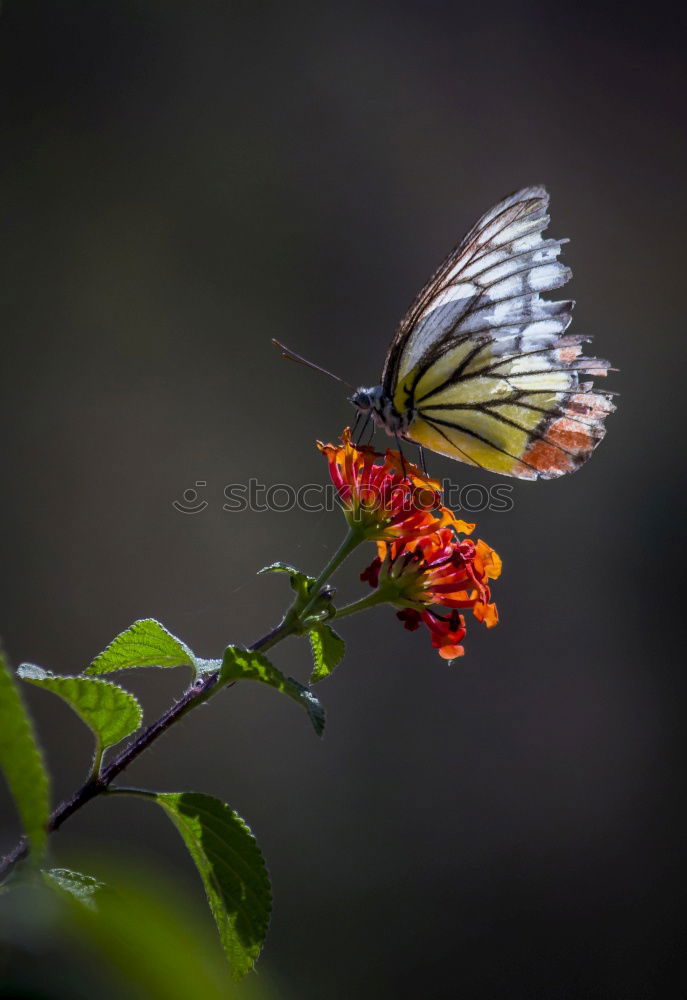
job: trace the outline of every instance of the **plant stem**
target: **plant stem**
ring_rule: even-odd
[[[83,786],[68,800],[61,803],[51,815],[47,827],[48,832],[54,832],[75,812],[96,796],[116,789],[109,789],[111,782],[156,740],[195,707],[204,702],[220,689],[216,687],[219,675],[218,671],[200,677],[186,689],[176,703],[113,758],[111,762],[101,769],[102,750],[97,751],[92,770]],[[326,581],[363,539],[359,531],[349,527],[348,533],[313,585],[311,598],[299,614],[293,607],[285,616],[281,623],[248,647],[253,651],[268,650],[297,629],[315,604]],[[12,851],[0,863],[0,881],[28,852],[28,841],[23,837]],[[335,617],[342,617],[383,602],[379,591],[369,597],[341,609]]]
[[[331,620],[336,620],[368,609],[389,602],[389,595],[380,588],[368,596],[341,608],[337,612]]]
[[[104,753],[104,749],[100,740],[100,738],[97,738],[94,757],[89,775],[89,778],[96,780],[100,773]]]
[[[300,620],[304,621],[308,613],[317,601],[324,584],[355,548],[360,544],[363,539],[360,533],[350,526],[348,533],[339,547],[312,586],[312,596],[300,613]]]
[[[151,799],[157,799],[158,795],[159,794],[150,790],[136,787],[122,786],[118,785],[118,786],[108,788],[105,793],[108,795],[125,795],[134,796]]]
[[[128,745],[122,749],[100,773],[92,772],[82,787],[68,800],[63,801],[51,814],[47,827],[48,832],[55,832],[74,813],[93,798],[107,791],[111,781],[147,749],[151,744],[194,708],[205,701],[220,688],[216,688],[219,671],[203,676],[192,683],[183,693],[177,702],[168,709],[158,720],[148,727]],[[270,648],[290,634],[295,623],[287,614],[284,620],[275,628],[248,647],[254,651]],[[0,864],[0,879],[9,874],[17,862],[24,858],[28,852],[28,842],[24,836]]]
[[[263,651],[270,648],[289,635],[293,629],[295,622],[290,613],[288,613],[279,625],[248,647],[252,651]]]

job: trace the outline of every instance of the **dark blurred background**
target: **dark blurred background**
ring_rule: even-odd
[[[513,484],[513,511],[477,513],[478,532],[504,556],[504,576],[495,588],[503,623],[488,633],[473,623],[464,659],[449,666],[434,654],[424,633],[407,634],[386,608],[342,624],[349,656],[318,692],[330,716],[321,744],[294,704],[252,684],[233,689],[187,720],[130,769],[131,783],[219,794],[250,822],[270,863],[276,901],[262,969],[287,1000],[370,998],[645,998],[666,996],[678,962],[678,887],[683,869],[679,706],[684,693],[680,611],[685,330],[681,298],[685,263],[684,17],[669,9],[523,3],[273,4],[170,0],[6,1],[0,18],[2,427],[6,447],[2,501],[3,585],[0,631],[13,664],[28,660],[61,672],[79,672],[112,637],[138,617],[156,617],[203,655],[218,655],[227,641],[250,642],[275,623],[289,596],[285,579],[254,574],[277,558],[316,572],[343,535],[339,513],[223,511],[227,483],[323,483],[326,469],[312,441],[335,438],[353,414],[339,386],[279,359],[269,340],[275,336],[358,385],[377,382],[388,340],[408,302],[451,246],[492,202],[519,186],[545,181],[552,195],[552,235],[572,237],[564,255],[574,271],[575,329],[595,334],[595,351],[622,369],[611,384],[622,393],[607,439],[585,469],[558,482]],[[57,862],[77,862],[81,848],[164,865],[193,896],[201,891],[178,834],[147,802],[95,801],[54,838]],[[56,800],[81,783],[90,753],[90,737],[66,706],[33,689],[25,691],[54,771]],[[152,719],[186,683],[182,670],[124,675]],[[278,666],[305,681],[309,656],[305,643],[290,641],[273,654]],[[433,455],[430,470],[459,484],[496,482],[487,475]],[[13,845],[19,827],[3,789],[1,850]],[[200,480],[204,511],[186,516],[172,505]],[[354,595],[362,557],[339,580],[343,597]]]

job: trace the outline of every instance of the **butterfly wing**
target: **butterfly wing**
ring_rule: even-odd
[[[548,195],[543,187],[529,187],[510,195],[484,215],[424,287],[401,323],[388,352],[381,382],[399,412],[413,413],[405,436],[435,451],[502,474],[531,479],[556,477],[577,468],[587,459],[604,434],[603,419],[614,409],[608,393],[593,392],[592,381],[582,381],[580,375],[606,375],[608,362],[582,356],[583,338],[565,335],[572,316],[573,301],[545,301],[540,294],[562,286],[572,272],[558,260],[563,241],[542,238],[548,222]]]

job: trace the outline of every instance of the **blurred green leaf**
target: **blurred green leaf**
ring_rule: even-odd
[[[223,684],[239,680],[248,680],[259,681],[275,688],[298,702],[306,711],[317,734],[321,737],[325,724],[325,711],[318,699],[303,685],[294,679],[286,676],[271,664],[267,658],[256,652],[229,645],[225,651],[218,683]]]
[[[328,624],[319,624],[312,628],[308,633],[311,644],[315,666],[310,678],[310,684],[315,683],[327,677],[344,657],[346,648],[344,640]]]
[[[191,666],[195,668],[195,656],[188,646],[153,619],[143,619],[135,622],[126,630],[118,635],[84,672],[84,675],[101,675],[124,669],[139,667],[164,667]]]
[[[22,664],[16,672],[23,680],[54,693],[63,699],[95,734],[101,748],[106,748],[119,742],[139,727],[142,720],[142,712],[140,704],[132,694],[114,683],[89,677],[57,675],[32,664]]]
[[[51,888],[63,893],[67,893],[89,908],[96,910],[96,897],[100,891],[107,888],[105,884],[92,877],[73,870],[61,868],[45,869],[41,873],[46,884]]]
[[[261,950],[268,927],[271,908],[271,887],[264,860],[253,835],[241,817],[218,799],[201,793],[159,793],[155,797],[179,831],[200,873],[225,953],[235,978],[239,978],[251,970]]]
[[[252,976],[240,984],[232,984],[226,961],[210,923],[195,896],[189,896],[181,884],[171,884],[162,872],[112,865],[100,854],[89,862],[90,870],[97,870],[100,888],[91,896],[92,905],[80,897],[72,876],[88,879],[77,872],[58,873],[65,883],[25,880],[15,882],[12,891],[0,896],[0,996],[55,1000],[189,1000],[267,1000],[265,977]]]
[[[34,855],[39,859],[43,852],[47,835],[46,828],[49,817],[49,800],[48,779],[30,719],[26,712],[0,649],[0,766],[4,773]]]

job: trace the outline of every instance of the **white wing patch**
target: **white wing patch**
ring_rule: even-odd
[[[486,213],[423,290],[406,318],[390,351],[383,378],[385,386],[391,373],[395,382],[405,377],[438,343],[446,346],[467,334],[490,331],[496,338],[522,336],[521,351],[529,349],[526,331],[531,322],[564,312],[569,315],[558,322],[557,333],[562,333],[570,320],[570,304],[543,302],[539,294],[560,287],[570,278],[571,270],[557,260],[563,240],[543,239],[542,232],[548,224],[548,195],[542,187],[525,188],[510,196]]]

